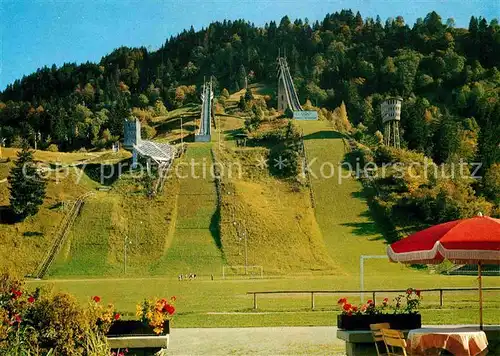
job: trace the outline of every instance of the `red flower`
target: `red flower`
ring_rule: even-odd
[[[388,298],[384,298],[383,301],[384,304],[387,304],[388,302]]]
[[[165,311],[170,315],[174,314],[175,312],[175,307],[169,304],[168,303],[165,307]]]
[[[352,311],[355,312],[359,309],[358,308],[357,306],[352,306]]]
[[[34,303],[35,302],[35,298],[32,296],[31,295],[28,299],[29,304],[30,303]]]
[[[115,313],[114,318],[115,320],[119,320],[121,316],[119,313]]]
[[[176,296],[172,296],[171,299],[171,301],[176,301]]]
[[[17,314],[13,317],[15,318],[15,323],[16,321],[19,325],[20,324],[22,320],[19,314]]]
[[[406,292],[408,295],[412,294],[413,291],[412,288],[408,288]]]
[[[94,302],[99,303],[101,300],[102,299],[98,296],[94,296],[92,299]]]
[[[369,299],[367,302],[367,304],[372,305],[370,304],[374,304],[373,301],[374,300]]]
[[[343,306],[343,308],[346,312],[347,311],[351,310],[352,306],[351,304],[347,303],[346,302]]]
[[[352,312],[350,311],[346,314],[349,316],[353,315],[352,314]]]
[[[419,298],[421,294],[421,291],[419,290],[415,290],[415,293]]]
[[[366,311],[367,307],[367,305],[366,304],[362,306],[361,309],[362,312]]]
[[[341,298],[338,300],[338,303],[339,305],[343,305],[347,303],[347,299],[345,298]]]
[[[22,296],[22,292],[19,290],[17,290],[13,288],[12,290],[11,288],[11,293],[13,294],[12,297],[13,299],[17,299]]]

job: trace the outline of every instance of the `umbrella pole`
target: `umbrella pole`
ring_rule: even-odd
[[[478,264],[478,274],[479,290],[479,294],[480,314],[480,330],[483,330],[483,300],[482,281],[482,265],[480,261]]]

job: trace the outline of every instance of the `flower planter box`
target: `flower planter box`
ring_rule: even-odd
[[[108,343],[112,351],[122,351],[128,348],[127,356],[151,356],[155,355],[159,352],[168,349],[170,329],[169,320],[165,321],[163,333],[159,335],[155,333],[152,327],[139,321],[131,320],[118,320],[113,323],[107,335]]]
[[[140,321],[134,320],[120,320],[113,322],[106,336],[108,337],[135,336],[158,336],[153,330],[153,328],[146,324]],[[159,335],[166,335],[170,334],[170,325],[169,320],[166,320],[164,324],[164,331]]]
[[[343,314],[337,316],[337,325],[339,329],[350,330],[370,330],[370,324],[383,323],[388,322],[392,329],[407,330],[421,328],[421,314],[388,314],[366,315],[341,315]]]

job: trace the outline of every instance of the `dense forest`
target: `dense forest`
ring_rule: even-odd
[[[434,11],[409,26],[402,17],[390,18],[383,23],[379,17],[365,19],[349,10],[342,10],[313,23],[299,19],[292,22],[286,15],[279,23],[271,22],[262,28],[242,20],[216,22],[197,32],[192,28],[168,39],[160,49],[150,52],[145,48],[119,48],[102,58],[99,63],[69,64],[42,68],[9,85],[0,95],[0,134],[8,145],[18,145],[21,136],[39,141],[39,147],[57,146],[60,150],[71,150],[105,145],[121,136],[123,121],[134,107],[144,108],[171,109],[199,99],[197,89],[204,78],[213,75],[216,79],[216,90],[239,90],[246,82],[265,82],[275,86],[277,48],[285,52],[302,102],[308,99],[317,107],[334,109],[344,102],[352,124],[373,133],[381,129],[379,102],[388,95],[403,96],[402,130],[403,146],[422,152],[440,163],[457,156],[467,159],[479,159],[488,167],[499,160],[498,138],[500,134],[500,55],[500,26],[497,19],[471,18],[468,29],[455,28],[453,19],[444,20]]]

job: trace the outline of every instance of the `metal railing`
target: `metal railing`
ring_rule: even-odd
[[[372,295],[372,300],[376,305],[376,299],[377,293],[405,293],[407,289],[382,289],[378,290],[366,290],[362,291],[358,290],[299,290],[277,291],[253,291],[247,292],[247,295],[253,295],[253,309],[257,310],[258,306],[257,301],[257,296],[260,295],[283,294],[289,294],[310,295],[310,300],[311,310],[315,310],[315,296],[322,294],[322,295],[329,294],[338,294],[342,295],[366,293]],[[478,291],[478,288],[433,288],[429,289],[420,289],[421,292],[439,292],[439,303],[440,307],[444,307],[444,292]],[[500,287],[488,287],[483,289],[483,291],[500,291]]]

